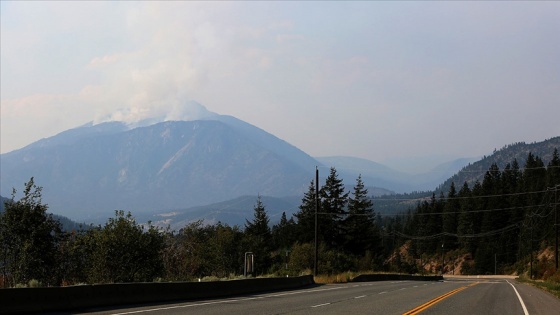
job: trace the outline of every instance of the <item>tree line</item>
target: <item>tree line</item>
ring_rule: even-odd
[[[529,263],[535,267],[531,274],[542,278],[557,271],[546,262],[534,260],[535,251],[551,245],[554,240],[554,205],[559,204],[552,188],[560,186],[560,160],[556,149],[547,167],[540,158],[530,153],[522,169],[514,159],[502,171],[493,163],[481,182],[465,183],[458,189],[453,182],[448,192],[420,201],[406,213],[394,216],[375,215],[373,200],[359,175],[351,192],[345,191],[345,186],[333,167],[318,192],[316,182],[312,180],[303,196],[297,212],[288,218],[284,212],[279,222],[271,226],[266,208],[259,195],[254,206],[254,217],[247,220],[243,227],[224,223],[206,224],[202,221],[191,222],[178,231],[137,223],[131,213],[120,210],[103,225],[63,232],[59,222],[46,212],[48,208],[41,200],[41,187],[35,185],[33,177],[25,186],[22,199],[16,200],[15,188],[0,217],[0,286],[7,287],[36,283],[46,286],[98,283],[161,281],[191,281],[203,278],[216,279],[237,277],[245,272],[245,253],[251,252],[255,261],[254,275],[274,275],[279,276],[309,274],[316,267],[319,274],[329,274],[348,271],[389,271],[413,273],[426,271],[425,261],[439,261],[440,254],[447,262],[460,255],[464,258],[461,267],[463,273],[525,272]],[[442,262],[441,269],[449,273],[453,266]],[[318,259],[315,267],[315,238],[317,234]]]
[[[560,159],[556,148],[549,163],[545,165],[541,158],[529,153],[525,164],[522,169],[515,158],[501,171],[494,162],[485,173],[482,181],[476,181],[471,186],[466,182],[458,188],[453,182],[445,195],[442,191],[437,198],[435,192],[430,199],[419,202],[405,216],[387,219],[386,237],[395,240],[394,247],[407,246],[413,262],[425,261],[426,257],[434,257],[445,254],[443,265],[438,265],[438,270],[444,267],[444,272],[453,272],[454,268],[460,267],[462,274],[527,273],[536,278],[550,277],[557,272],[556,262],[548,256],[541,256],[537,262],[536,252],[548,248],[554,250],[557,237],[556,230],[560,184]],[[403,268],[410,272],[418,272],[418,263],[406,263],[401,261]],[[456,261],[459,256],[464,257],[461,261]]]
[[[311,182],[309,191],[304,196],[298,212],[288,219],[284,212],[279,222],[272,227],[265,206],[259,196],[254,207],[254,217],[242,226],[231,226],[221,222],[209,225],[201,221],[191,222],[177,232],[136,221],[131,213],[120,210],[102,226],[91,227],[63,232],[60,222],[47,212],[48,206],[42,203],[41,196],[42,187],[35,185],[33,177],[25,185],[22,199],[16,200],[16,189],[5,205],[5,211],[0,214],[0,279],[2,287],[26,285],[31,281],[46,286],[69,285],[73,284],[160,281],[190,281],[202,278],[224,278],[242,275],[244,271],[244,253],[250,252],[254,255],[255,265],[254,275],[299,275],[313,270],[314,258],[315,183]],[[331,273],[345,270],[372,269],[375,262],[381,262],[381,257],[374,257],[380,245],[380,237],[374,221],[373,204],[360,177],[358,178],[352,195],[344,191],[344,184],[332,167],[329,176],[320,191],[319,231],[321,263],[318,270],[323,273]]]

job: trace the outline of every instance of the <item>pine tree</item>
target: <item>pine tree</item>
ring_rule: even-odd
[[[280,249],[286,249],[290,248],[293,243],[297,240],[296,228],[297,228],[296,224],[292,217],[288,220],[285,212],[283,212],[280,220],[278,224],[273,226],[272,231],[272,237],[274,241],[275,248]]]
[[[526,217],[530,219],[529,225],[533,232],[533,239],[537,240],[545,238],[549,231],[548,226],[549,218],[544,215],[546,211],[542,204],[545,195],[544,191],[546,191],[546,177],[547,173],[543,162],[539,157],[529,153],[525,166],[525,169],[523,175],[523,191],[526,195]]]
[[[560,158],[559,154],[558,149],[555,149],[551,160],[548,164],[547,167],[547,187],[551,188],[557,186],[555,185],[560,185]]]
[[[502,193],[508,196],[502,199],[504,203],[502,207],[509,209],[510,214],[506,226],[520,225],[523,220],[524,213],[523,206],[523,199],[520,194],[516,194],[520,192],[520,184],[522,181],[522,173],[519,168],[519,164],[515,158],[512,163],[507,163],[502,174]],[[504,264],[514,264],[518,257],[519,249],[520,230],[518,228],[510,231],[503,235],[501,246],[503,249],[503,255],[501,259]]]
[[[459,237],[459,242],[462,248],[466,248],[468,252],[474,253],[475,245],[474,239],[467,236],[475,234],[475,221],[476,215],[473,213],[474,207],[471,201],[472,193],[469,187],[467,182],[465,182],[462,187],[458,194],[458,197],[460,201],[460,212],[458,220],[458,224],[457,233]]]
[[[347,218],[343,220],[345,243],[344,248],[354,255],[364,255],[366,251],[377,251],[379,248],[379,234],[375,224],[375,213],[373,209],[373,203],[367,195],[369,191],[365,188],[361,176],[357,178],[352,197],[348,198],[348,214]]]
[[[248,248],[255,256],[255,270],[261,273],[265,273],[270,265],[270,253],[272,236],[270,227],[269,226],[269,219],[264,205],[259,194],[257,202],[254,208],[254,216],[253,221],[246,220],[245,229],[245,234]]]
[[[457,233],[458,223],[458,215],[460,207],[460,203],[457,198],[457,194],[454,182],[452,182],[450,186],[449,191],[447,196],[447,200],[444,207],[443,222],[443,233],[455,234]],[[447,249],[455,249],[457,246],[456,238],[452,236],[445,236],[444,241]]]
[[[254,208],[254,216],[253,221],[246,220],[245,229],[245,233],[252,236],[261,238],[264,240],[268,241],[270,237],[269,219],[262,201],[260,194],[257,198],[257,202]]]
[[[473,186],[471,192],[471,198],[464,201],[472,205],[471,212],[471,234],[475,235],[480,233],[482,230],[482,225],[481,214],[483,210],[484,212],[486,206],[482,184],[477,180]],[[481,243],[480,238],[473,238],[470,243],[471,247],[469,249],[475,259],[476,259],[476,254]]]
[[[325,185],[320,189],[321,205],[321,213],[318,217],[318,233],[321,239],[326,245],[329,248],[342,246],[344,241],[342,235],[342,226],[341,224],[348,198],[348,193],[344,191],[343,180],[338,178],[338,175],[335,168],[331,167],[329,175],[326,180]]]
[[[482,184],[482,194],[484,202],[481,229],[481,233],[488,233],[505,227],[508,221],[508,213],[502,209],[504,200],[502,192],[502,174],[496,163],[493,163],[489,169],[485,174]],[[504,240],[503,235],[494,235],[480,239],[478,249],[476,255],[476,268],[478,272],[482,274],[494,271],[494,261],[495,255],[502,254]]]
[[[537,205],[542,201],[543,193],[538,193],[546,190],[546,170],[543,161],[539,157],[534,155],[530,152],[529,154],[524,168],[525,168],[523,175],[523,188],[524,192],[529,193],[528,206]]]
[[[298,237],[298,241],[301,243],[309,243],[314,241],[315,220],[316,204],[315,182],[312,180],[309,186],[308,190],[304,195],[301,205],[299,207],[299,211],[294,215],[297,219],[296,233]]]

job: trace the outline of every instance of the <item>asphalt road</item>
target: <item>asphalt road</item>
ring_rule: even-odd
[[[470,278],[452,277],[440,282],[396,281],[354,283],[312,286],[304,289],[242,296],[220,299],[203,300],[97,310],[87,310],[88,314],[246,314],[319,314],[323,315],[334,314],[410,314],[472,314],[560,314],[560,299],[540,290],[525,284],[521,284],[510,278]]]

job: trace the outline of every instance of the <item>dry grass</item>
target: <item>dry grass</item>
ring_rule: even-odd
[[[518,281],[526,283],[548,292],[554,295],[560,299],[560,272],[556,272],[556,274],[552,277],[547,280],[531,280],[524,276],[517,278]]]
[[[346,272],[342,273],[329,275],[319,275],[314,277],[314,279],[315,283],[322,284],[344,283],[350,282],[351,280],[362,273],[354,272]]]

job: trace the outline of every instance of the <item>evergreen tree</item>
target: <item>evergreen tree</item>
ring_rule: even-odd
[[[482,193],[484,203],[481,227],[481,233],[487,233],[504,228],[508,222],[509,216],[509,212],[503,209],[504,199],[502,192],[502,175],[496,163],[493,163],[489,169],[485,174],[482,184]],[[476,255],[476,268],[478,272],[482,274],[489,273],[493,273],[494,269],[494,263],[495,255],[499,254],[502,255],[503,247],[503,235],[493,235],[479,239],[478,249]]]
[[[546,209],[543,205],[546,188],[547,172],[543,162],[539,157],[529,153],[525,166],[525,169],[523,175],[523,190],[526,195],[526,216],[529,220],[528,225],[532,231],[532,240],[540,240],[546,238],[552,227],[547,223],[551,221],[549,217],[545,215]]]
[[[457,200],[457,194],[454,182],[452,182],[450,186],[449,191],[447,197],[447,201],[445,204],[443,218],[443,233],[455,234],[457,233],[458,225],[458,215],[460,208],[460,203],[458,198]],[[449,250],[457,248],[457,239],[453,236],[444,236],[444,242]]]
[[[457,232],[459,239],[460,246],[466,249],[473,254],[475,247],[475,243],[473,238],[467,237],[475,233],[476,218],[476,214],[473,213],[474,207],[471,201],[472,195],[471,189],[469,187],[467,182],[465,182],[462,187],[458,194],[458,197],[460,201],[460,212],[458,220],[458,225]]]
[[[307,191],[302,199],[302,203],[299,207],[299,211],[294,215],[297,219],[296,233],[298,237],[299,242],[303,243],[307,243],[314,242],[315,219],[316,205],[316,201],[315,182],[312,180]]]
[[[262,202],[260,194],[257,199],[257,203],[254,207],[254,216],[253,221],[246,220],[245,229],[245,233],[255,237],[260,238],[264,241],[268,241],[270,239],[270,235],[271,231],[269,225],[269,219],[265,207]]]
[[[482,219],[483,215],[486,205],[482,184],[477,180],[473,186],[471,192],[471,198],[465,201],[472,204],[471,224],[472,228],[471,233],[473,235],[479,234],[482,230]],[[478,248],[480,244],[480,238],[472,238],[470,251],[475,259]]]
[[[537,205],[541,202],[544,194],[542,191],[546,190],[546,170],[543,161],[539,157],[534,155],[530,152],[528,155],[526,163],[524,168],[523,179],[523,188],[524,192],[528,193],[528,206]]]
[[[249,243],[247,245],[250,250],[255,256],[255,268],[261,273],[265,273],[270,264],[270,253],[272,236],[270,227],[269,226],[269,219],[265,207],[262,202],[260,194],[257,199],[257,202],[254,208],[254,216],[253,221],[246,220],[245,229],[245,234],[246,238]]]
[[[438,200],[433,192],[430,202],[424,201],[419,204],[418,209],[419,216],[418,235],[424,237],[425,239],[418,243],[419,252],[414,254],[419,255],[423,253],[435,253],[441,249],[441,245],[443,241],[443,238],[433,238],[432,236],[442,233],[442,216],[444,204],[443,197],[442,195]]]
[[[342,233],[343,233],[341,224],[348,198],[348,193],[344,191],[343,180],[338,178],[338,175],[335,168],[331,167],[329,175],[326,180],[325,185],[320,189],[321,205],[321,213],[318,217],[318,233],[320,237],[320,240],[324,242],[328,248],[339,247],[344,243]]]
[[[558,149],[555,149],[551,160],[548,164],[547,167],[547,187],[551,188],[557,186],[555,185],[560,185],[560,158],[559,154]]]
[[[503,250],[503,254],[500,258],[504,264],[513,264],[519,256],[519,243],[520,233],[519,226],[523,219],[524,214],[523,199],[518,193],[520,192],[520,184],[522,180],[522,173],[519,168],[519,164],[515,158],[512,163],[507,163],[502,174],[502,191],[506,196],[503,200],[504,203],[502,207],[507,209],[510,214],[506,226],[516,225],[518,228],[509,231],[503,235],[501,243]]]
[[[375,213],[373,209],[373,202],[367,195],[369,191],[365,188],[360,174],[354,187],[353,196],[348,199],[348,216],[343,220],[345,243],[344,248],[354,255],[364,255],[366,251],[378,251],[379,234],[375,224]]]
[[[285,212],[283,212],[279,223],[273,226],[272,231],[272,235],[273,241],[275,248],[280,249],[289,249],[293,243],[297,240],[296,230],[297,226],[292,217],[288,220]]]

